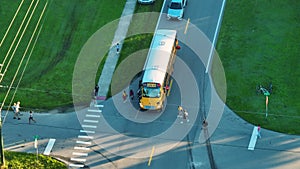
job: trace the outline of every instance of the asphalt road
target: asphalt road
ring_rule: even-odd
[[[161,168],[172,168],[176,169],[193,168],[193,162],[192,151],[194,144],[198,139],[203,118],[206,117],[210,106],[210,91],[211,87],[209,77],[205,72],[205,65],[207,64],[210,47],[216,28],[222,1],[203,1],[189,0],[185,15],[185,20],[179,21],[167,20],[165,14],[162,15],[157,29],[177,29],[181,48],[177,54],[177,59],[174,67],[173,84],[165,109],[161,112],[141,112],[138,108],[138,102],[136,99],[130,102],[123,103],[121,98],[121,93],[102,103],[104,106],[101,110],[102,119],[97,128],[97,135],[94,141],[96,145],[93,153],[89,155],[89,159],[86,165],[96,168],[100,167],[105,168],[111,167],[128,168]],[[188,110],[190,117],[190,123],[180,124],[181,119],[177,119],[177,107],[179,104]],[[134,83],[130,87],[137,91],[137,84]],[[206,152],[202,156],[208,156]],[[166,4],[164,10],[166,12]]]
[[[74,157],[78,163],[95,169],[120,168],[131,168],[135,169],[150,168],[171,168],[175,169],[198,168],[211,168],[210,159],[212,155],[217,168],[231,169],[272,168],[299,168],[300,163],[300,136],[286,135],[262,129],[262,139],[258,139],[254,152],[247,149],[253,126],[242,120],[228,109],[223,112],[222,119],[215,124],[217,129],[210,133],[211,153],[209,153],[206,144],[198,141],[203,135],[201,124],[203,117],[209,118],[211,114],[211,108],[219,107],[212,102],[214,97],[211,77],[205,74],[205,65],[207,65],[210,46],[209,42],[213,40],[215,34],[216,26],[222,1],[215,1],[189,0],[184,21],[168,21],[163,15],[160,21],[159,28],[177,29],[181,48],[178,52],[173,76],[174,82],[164,112],[140,112],[137,108],[137,99],[123,103],[121,93],[101,103],[102,107],[92,107],[80,109],[76,112],[60,114],[56,112],[45,114],[35,114],[36,124],[28,125],[28,114],[24,112],[20,121],[14,119],[11,112],[7,114],[3,127],[3,133],[5,147],[11,150],[35,153],[33,142],[35,134],[39,136],[39,152],[44,152],[49,137],[57,139],[50,155],[62,158],[71,163],[76,163],[67,157]],[[177,116],[177,105],[182,105],[190,114],[190,122],[181,124]],[[130,87],[137,87],[134,82]]]

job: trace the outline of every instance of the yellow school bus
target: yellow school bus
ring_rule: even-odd
[[[170,77],[173,71],[173,65],[175,61],[176,55],[176,50],[179,49],[178,42],[176,35],[176,30],[158,29],[154,34],[149,51],[147,57],[143,70],[143,75],[141,81],[140,88],[141,94],[139,104],[141,109],[155,110],[162,109],[165,101],[168,87],[170,81]]]

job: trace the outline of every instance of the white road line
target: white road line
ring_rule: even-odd
[[[82,127],[89,128],[97,128],[97,126],[89,125],[82,125]]]
[[[43,154],[46,155],[50,155],[50,153],[53,147],[56,140],[57,139],[49,139],[49,141],[45,149]]]
[[[88,112],[100,112],[101,114],[102,110],[100,110],[88,109]]]
[[[94,107],[104,107],[104,105],[99,105],[95,104]]]
[[[102,117],[100,115],[96,115],[86,114],[86,117],[91,117],[98,118]]]
[[[77,144],[80,144],[91,145],[91,142],[80,141],[76,141]]]
[[[79,150],[87,150],[87,151],[91,149],[86,147],[81,147],[75,146],[74,149]]]
[[[82,138],[91,139],[95,138],[92,136],[87,136],[79,135],[78,138]]]
[[[69,164],[70,167],[74,167],[81,168],[85,166],[81,164],[80,164]]]
[[[188,18],[184,32],[185,35],[187,32],[188,26],[190,22],[190,18]]]
[[[80,132],[85,133],[95,133],[95,131],[84,130],[80,130]]]
[[[77,152],[73,152],[72,155],[81,156],[88,156],[88,153],[83,153]]]
[[[135,119],[137,119],[139,112],[139,110],[138,110],[135,116]]]
[[[91,123],[98,123],[100,121],[96,120],[88,120],[84,119],[84,122]]]
[[[216,40],[220,26],[221,22],[221,20],[223,13],[226,1],[227,0],[223,0],[222,6],[220,12],[218,20],[216,29],[215,30],[213,41],[211,47],[209,56],[207,64],[205,73],[208,73],[209,66],[211,62],[213,54],[214,53],[213,50],[215,46]]]
[[[71,158],[71,161],[84,162],[86,161],[86,159],[76,158]]]

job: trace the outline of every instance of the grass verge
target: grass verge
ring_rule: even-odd
[[[300,105],[299,101],[300,93],[298,87],[300,84],[300,68],[298,65],[300,62],[299,56],[300,52],[299,47],[300,39],[294,37],[300,37],[300,15],[298,11],[300,10],[300,1],[291,0],[283,1],[276,0],[271,3],[267,1],[228,1],[226,7],[218,42],[217,49],[221,58],[226,74],[226,78],[228,90],[227,95],[227,105],[240,116],[246,120],[254,124],[261,124],[262,127],[291,134],[300,134]],[[268,109],[268,115],[267,119],[265,118],[266,110],[266,98],[261,94],[256,94],[256,86],[261,85],[268,87],[270,82],[273,86],[273,93],[269,96]]]
[[[39,169],[37,168],[44,169],[67,169],[67,166],[63,163],[51,157],[46,156],[42,155],[38,155],[38,161],[36,154],[25,153],[11,152],[5,151],[5,154],[6,164],[9,169],[18,169],[22,168],[27,169]]]
[[[15,55],[9,54],[7,58],[12,58],[8,68],[0,85],[6,86],[10,85],[17,69],[18,65],[21,65],[21,69],[17,75],[15,81],[12,85],[11,91],[8,95],[5,104],[8,105],[10,100],[12,100],[14,91],[16,92],[13,101],[21,101],[22,107],[26,107],[38,111],[71,105],[72,103],[72,78],[74,66],[78,55],[83,45],[92,35],[95,32],[107,23],[116,19],[121,15],[126,1],[113,0],[89,1],[74,0],[70,1],[51,0],[46,6],[46,1],[41,1],[37,5],[34,3],[30,9],[31,1],[25,1],[22,5],[14,22],[3,44],[0,49],[3,55],[0,55],[0,61],[4,62],[5,56],[9,49],[27,11],[29,8],[29,13],[20,32],[24,31],[23,30],[32,12],[33,14],[26,30],[17,48]],[[15,4],[8,0],[0,1],[0,16],[2,19],[0,23],[0,28],[8,28],[11,21],[21,1],[14,0]],[[23,54],[25,50],[44,7],[45,7],[45,12],[38,29],[42,28],[40,34],[35,34],[34,39],[38,37],[36,45],[34,47],[32,43],[28,50],[34,49],[30,57],[28,52],[23,62],[20,62]],[[4,100],[6,94],[9,88],[6,87],[0,87],[0,99]],[[28,63],[22,79],[19,85],[17,83],[21,76],[21,72],[25,66],[25,63],[29,59]],[[4,38],[5,29],[0,29],[0,36]],[[16,43],[20,39],[21,33],[17,37]],[[12,52],[17,43],[12,46]],[[4,65],[8,65],[8,59],[7,59]],[[35,5],[38,7],[33,11]]]

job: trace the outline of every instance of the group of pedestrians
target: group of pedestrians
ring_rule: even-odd
[[[21,120],[20,116],[22,115],[20,111],[20,101],[17,101],[19,102],[13,104],[13,106],[11,106],[11,107],[13,111],[14,115],[13,119]],[[32,121],[36,123],[36,121],[33,117],[33,113],[30,109],[29,114],[29,124],[31,124],[31,120]]]
[[[127,100],[127,98],[128,96],[125,90],[124,90],[122,94],[123,102],[124,104]],[[130,88],[129,95],[131,100],[135,99],[134,98],[134,91],[131,89]]]

